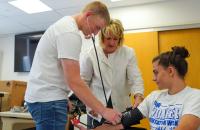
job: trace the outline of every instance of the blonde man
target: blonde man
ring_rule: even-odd
[[[80,77],[79,62],[79,56],[81,48],[82,43],[81,38],[79,31],[82,31],[84,35],[88,38],[93,34],[96,35],[100,29],[104,27],[109,23],[110,19],[109,13],[106,6],[103,3],[96,1],[90,3],[85,7],[81,13],[73,16],[66,16],[59,20],[48,28],[42,37],[37,47],[34,58],[31,70],[27,88],[25,96],[25,101],[27,102],[29,111],[36,123],[36,130],[65,130],[65,126],[67,121],[67,103],[68,105],[67,97],[68,93],[71,89],[78,97],[81,100],[102,116],[107,120],[115,124],[119,122],[121,114],[114,110],[105,107],[91,92],[88,87]]]
[[[126,107],[130,107],[131,105],[129,94],[133,94],[135,97],[135,102],[134,107],[138,106],[141,101],[142,101],[144,88],[143,87],[143,82],[137,63],[135,54],[132,48],[123,45],[124,37],[124,28],[119,20],[111,20],[110,24],[100,31],[100,46],[97,46],[97,50],[99,57],[100,67],[102,72],[102,76],[105,87],[105,91],[106,99],[105,98],[100,76],[94,48],[92,48],[86,53],[82,56],[80,62],[81,72],[81,76],[88,85],[94,94],[105,106],[112,107],[117,110],[122,112],[126,110]],[[101,116],[93,112],[92,108],[88,107],[88,125],[90,128],[94,128],[102,123]],[[107,99],[108,105],[106,102]]]

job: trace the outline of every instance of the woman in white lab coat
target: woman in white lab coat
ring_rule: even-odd
[[[91,48],[83,54],[80,60],[80,66],[81,76],[85,81],[91,89],[94,94],[105,106],[112,107],[120,112],[125,111],[126,108],[131,106],[130,97],[131,93],[135,98],[135,102],[133,106],[135,107],[139,105],[143,98],[143,93],[144,89],[143,84],[143,80],[140,71],[138,67],[135,53],[133,49],[123,45],[124,37],[124,28],[119,20],[111,20],[110,24],[105,28],[101,30],[100,35],[100,44],[97,48],[102,77],[105,88],[106,98],[103,89],[102,83],[99,72],[98,65],[96,57],[94,47]],[[100,125],[102,122],[101,116],[96,114],[89,108],[87,108],[88,118],[88,124],[89,128],[94,128]],[[108,105],[106,102],[107,99]]]

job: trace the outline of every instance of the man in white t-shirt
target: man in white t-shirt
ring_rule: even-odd
[[[91,92],[88,87],[80,77],[79,62],[79,56],[82,42],[79,30],[89,39],[93,34],[96,35],[100,29],[104,27],[109,23],[110,19],[109,13],[106,6],[102,3],[98,1],[95,1],[88,4],[83,10],[80,14],[72,16],[66,16],[59,20],[48,28],[40,40],[36,50],[32,66],[25,96],[25,100],[28,106],[29,111],[36,123],[36,130],[64,130],[67,121],[67,95],[71,89],[78,97],[81,100],[87,105],[101,115],[107,120],[114,124],[119,123],[121,114],[115,110],[107,108],[99,101],[95,97]]]

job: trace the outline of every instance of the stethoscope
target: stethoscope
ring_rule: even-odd
[[[99,59],[96,47],[95,42],[95,35],[96,34],[92,33],[92,31],[89,25],[89,15],[86,20],[87,20],[87,25],[89,29],[90,33],[90,36],[92,40],[93,46],[94,48],[97,61],[99,73],[101,81],[102,86],[105,99],[106,103],[106,106],[108,106],[108,100],[106,96],[105,88],[103,80],[100,66]]]
[[[99,59],[96,47],[95,42],[95,35],[92,35],[92,38],[91,36],[94,48],[97,61],[99,73],[100,77],[103,90],[106,103],[107,106],[108,104],[108,100],[106,96],[105,88],[103,80],[100,66]]]

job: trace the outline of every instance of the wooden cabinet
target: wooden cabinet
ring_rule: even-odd
[[[4,107],[4,109],[3,109],[5,112],[7,108],[8,110],[14,106],[23,106],[24,98],[24,96],[25,92],[27,83],[23,81],[19,81],[11,80],[9,81],[0,81],[0,92],[3,93],[4,93],[4,95],[1,100],[2,101],[1,104],[2,109]],[[6,105],[7,105],[9,106],[4,106]]]

